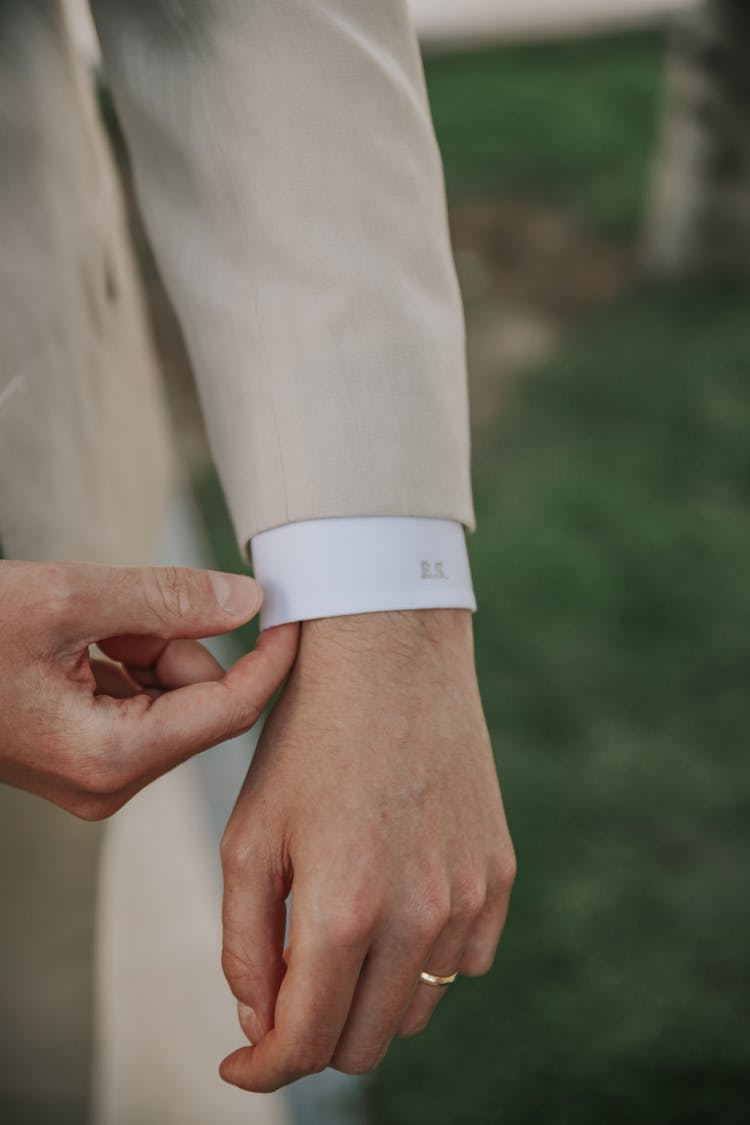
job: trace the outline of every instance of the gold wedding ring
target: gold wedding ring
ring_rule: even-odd
[[[436,987],[444,987],[454,982],[458,975],[458,971],[446,976],[439,976],[425,971],[420,972],[420,981],[428,985]]]

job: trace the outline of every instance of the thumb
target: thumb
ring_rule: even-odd
[[[222,848],[223,874],[224,883],[222,968],[231,990],[238,1001],[238,1014],[241,1027],[251,1043],[257,1044],[274,1025],[274,1013],[278,991],[285,972],[283,953],[286,912],[285,898],[289,887],[265,870],[260,847],[252,859],[247,854],[250,850],[245,842],[243,851],[228,853],[225,839]]]
[[[72,563],[57,566],[54,581],[65,584],[64,597],[65,611],[62,631],[67,639],[87,643],[123,634],[195,639],[227,632],[250,620],[259,610],[262,599],[261,589],[253,578],[231,573],[200,569],[172,567],[134,568]]]

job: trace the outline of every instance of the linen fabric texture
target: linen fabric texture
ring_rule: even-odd
[[[411,515],[454,519],[473,529],[463,315],[450,247],[440,158],[434,137],[416,38],[403,0],[161,0],[96,0],[92,5],[103,48],[105,68],[126,133],[143,214],[191,353],[215,457],[241,546],[258,532],[290,522],[332,516]]]

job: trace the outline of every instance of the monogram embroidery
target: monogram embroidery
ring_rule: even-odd
[[[445,571],[444,563],[440,561],[431,562],[426,560],[421,560],[421,579],[447,579],[449,577]]]

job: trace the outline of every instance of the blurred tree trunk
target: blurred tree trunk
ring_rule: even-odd
[[[750,274],[750,0],[704,0],[700,7],[676,21],[668,44],[665,104],[660,147],[657,157],[645,229],[643,255],[646,267],[655,274],[681,276],[712,273]]]

